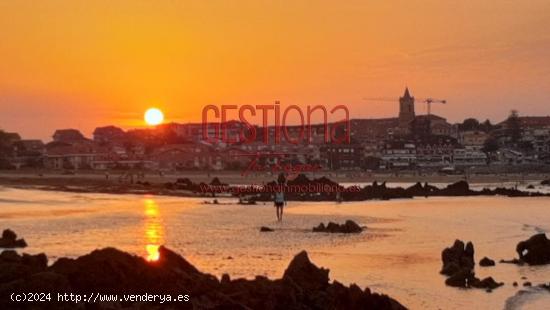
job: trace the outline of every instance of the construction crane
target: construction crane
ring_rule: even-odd
[[[448,102],[447,101],[443,99],[429,98],[414,98],[419,102],[426,103],[427,107],[427,115],[431,115],[431,104],[434,103],[438,103],[445,104]],[[383,97],[366,97],[362,99],[368,101],[375,101],[394,102],[399,102],[399,98]]]
[[[422,102],[427,104],[427,115],[431,115],[431,104],[433,103],[437,103],[446,104],[446,100],[430,98],[426,98],[424,99],[420,99],[421,101]]]

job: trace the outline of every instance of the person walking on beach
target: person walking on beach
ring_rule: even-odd
[[[274,199],[274,205],[276,208],[277,221],[282,221],[283,215],[283,209],[286,204],[286,202],[284,198],[284,194],[282,189],[282,185],[281,187],[277,192],[275,192]]]
[[[276,209],[277,220],[282,222],[283,213],[283,209],[286,204],[286,203],[284,195],[284,189],[286,181],[286,177],[283,173],[279,173],[277,181],[277,186],[276,191],[274,197],[274,205]]]

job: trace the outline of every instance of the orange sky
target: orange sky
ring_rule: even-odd
[[[500,121],[514,107],[524,115],[550,115],[550,0],[516,1],[450,1],[438,0],[366,1],[294,1],[176,1],[74,1],[0,1],[0,128],[21,133],[24,137],[49,139],[55,128],[76,127],[88,135],[97,125],[116,124],[126,128],[143,125],[142,114],[147,107],[156,106],[164,110],[168,121],[199,121],[201,108],[208,104],[262,104],[280,100],[283,105],[346,104],[354,117],[373,117],[397,115],[397,103],[361,101],[363,97],[398,97],[407,84],[415,96],[445,98],[450,104],[433,107],[434,112],[455,122],[471,115]],[[417,104],[417,112],[425,113],[425,105]]]

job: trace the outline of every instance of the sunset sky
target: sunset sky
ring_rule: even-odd
[[[353,117],[373,118],[397,115],[398,103],[363,101],[363,97],[399,97],[407,84],[414,96],[443,98],[449,101],[447,106],[433,105],[433,112],[455,122],[471,116],[500,122],[514,107],[523,115],[550,115],[550,0],[516,1],[445,1],[441,0],[363,1],[252,1],[140,1],[136,0],[120,1],[20,1],[0,0],[0,129],[21,132],[23,137],[49,139],[56,128],[78,128],[88,136],[95,126],[115,124],[125,128],[143,126],[143,113],[150,105],[163,109],[167,121],[200,121],[202,107],[208,104],[264,104],[279,100],[285,105],[347,104]],[[417,113],[425,113],[425,105],[417,104]]]

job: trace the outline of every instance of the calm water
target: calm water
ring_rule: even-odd
[[[446,287],[443,277],[439,275],[441,250],[457,238],[474,241],[477,261],[485,255],[496,260],[515,257],[515,244],[537,232],[547,232],[550,228],[550,198],[505,198],[495,197],[455,198],[439,198],[349,203],[289,203],[283,224],[274,222],[275,212],[270,205],[244,206],[234,205],[231,200],[220,200],[221,205],[202,204],[203,199],[196,199],[127,195],[80,194],[0,188],[0,229],[11,228],[25,238],[30,246],[23,251],[31,253],[46,252],[52,261],[61,256],[79,256],[100,247],[113,246],[155,260],[157,246],[164,244],[180,253],[201,270],[219,276],[225,272],[234,277],[250,277],[261,274],[271,277],[280,277],[292,256],[305,248],[317,265],[331,268],[331,278],[348,284],[353,282],[390,295],[412,309],[544,309],[550,307],[550,293],[533,288],[512,288],[512,281],[523,282],[523,275],[535,284],[550,281],[550,266],[534,267],[499,264],[491,268],[475,268],[480,277],[491,275],[506,285],[490,293],[479,290],[464,290]],[[369,227],[365,234],[354,236],[311,234],[310,229],[322,221],[340,221],[351,219]],[[272,233],[259,233],[259,226],[269,226],[277,230]]]

